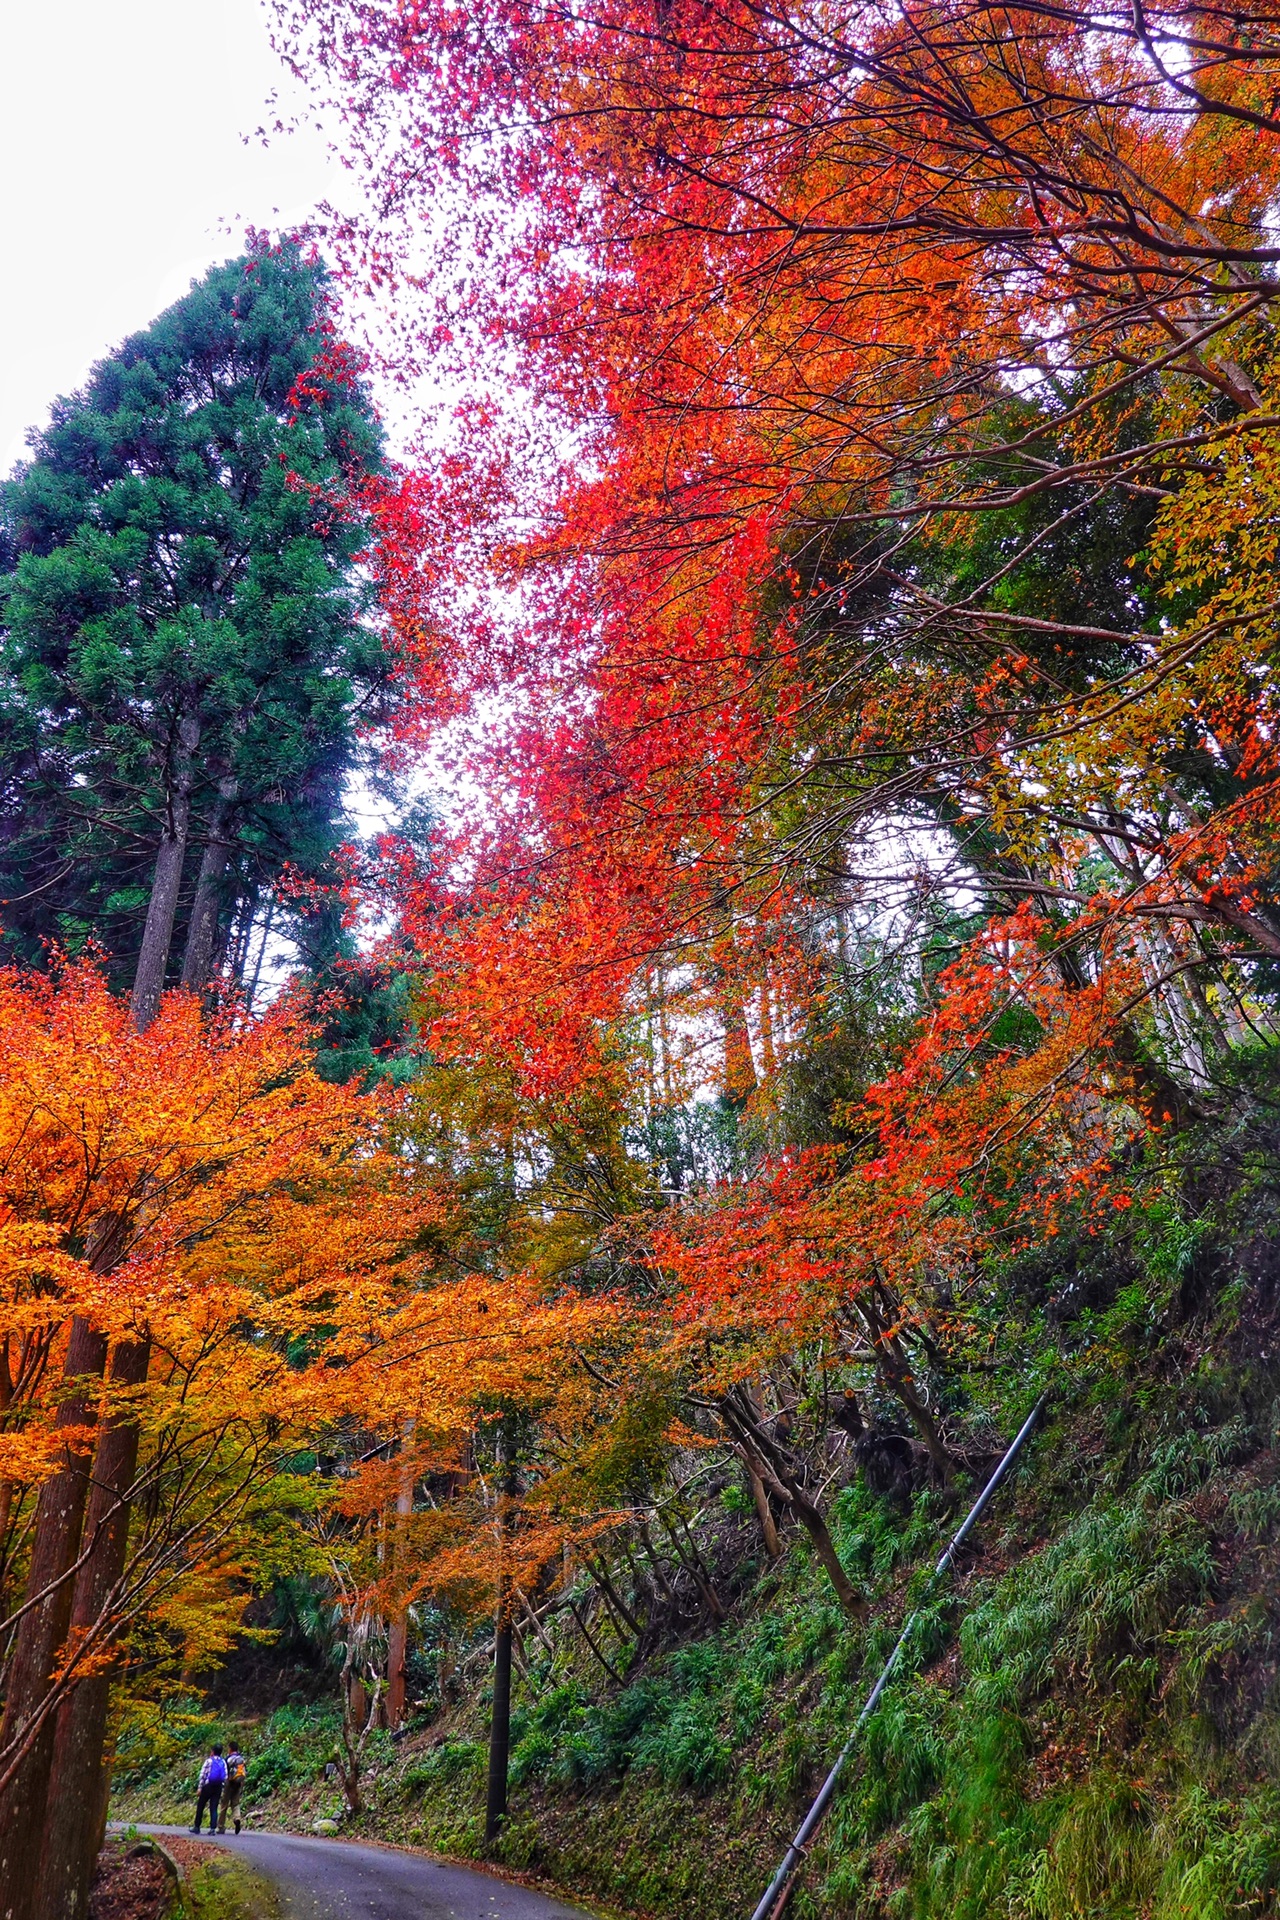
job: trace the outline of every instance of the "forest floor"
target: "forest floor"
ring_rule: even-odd
[[[99,1856],[90,1899],[90,1920],[166,1920],[173,1894],[172,1879],[161,1860],[153,1854],[131,1856],[132,1842],[112,1834],[107,1840]]]

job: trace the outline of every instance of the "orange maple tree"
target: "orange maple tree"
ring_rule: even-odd
[[[88,961],[46,978],[0,977],[0,1216],[6,1290],[0,1356],[4,1393],[0,1462],[6,1632],[14,1636],[0,1739],[0,1805],[7,1887],[72,1884],[95,1853],[106,1808],[101,1756],[110,1668],[121,1632],[185,1588],[198,1588],[288,1452],[344,1411],[342,1356],[366,1337],[366,1292],[405,1283],[406,1260],[428,1204],[411,1192],[385,1137],[388,1097],[324,1083],[312,1068],[313,1026],[285,1003],[255,1023],[230,1013],[210,1019],[192,996],[171,996],[144,1035]],[[96,1807],[42,1810],[54,1761],[97,1745]]]

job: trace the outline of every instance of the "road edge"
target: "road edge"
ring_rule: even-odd
[[[370,1835],[351,1834],[321,1835],[293,1827],[255,1825],[238,1836],[243,1839],[258,1834],[310,1841],[327,1845],[359,1846],[420,1858],[443,1867],[459,1868],[566,1903],[572,1901],[581,1911],[585,1920],[655,1920],[654,1916],[641,1909],[623,1909],[601,1904],[593,1898],[588,1906],[582,1896],[541,1876],[466,1856],[447,1855],[425,1847],[394,1842]],[[167,1832],[168,1828],[158,1823],[110,1822],[107,1830],[123,1832],[130,1825],[140,1834]],[[232,1837],[220,1834],[203,1836],[216,1845]]]

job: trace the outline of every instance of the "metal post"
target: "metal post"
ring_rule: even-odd
[[[896,1668],[924,1604],[939,1579],[951,1567],[956,1554],[981,1517],[1019,1453],[1044,1408],[1048,1395],[1041,1396],[934,1568],[919,1605],[911,1613],[850,1734],[791,1843],[769,1887],[752,1915],[752,1920],[773,1920],[790,1882],[833,1797],[838,1778]]]

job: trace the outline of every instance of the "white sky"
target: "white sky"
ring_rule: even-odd
[[[246,224],[273,227],[301,220],[339,181],[318,131],[243,143],[266,118],[266,100],[275,88],[290,99],[288,78],[271,50],[258,0],[0,0],[0,257],[7,271],[0,313],[0,474],[25,453],[25,431],[44,420],[51,399],[80,385],[93,362],[181,295],[209,265],[238,251]]]

